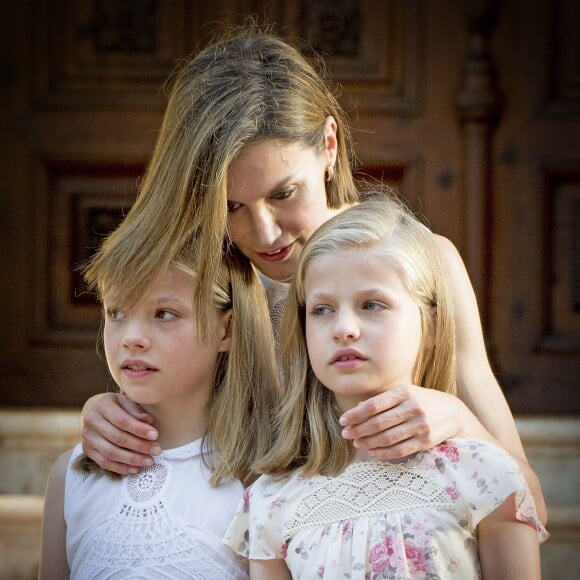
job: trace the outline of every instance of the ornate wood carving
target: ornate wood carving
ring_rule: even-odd
[[[542,294],[542,310],[541,335],[538,341],[538,347],[548,355],[560,354],[580,356],[580,168],[564,167],[550,167],[545,170],[543,207],[544,221],[543,247],[541,253],[543,257]]]
[[[43,104],[54,105],[72,102],[76,104],[125,104],[162,105],[159,88],[173,68],[176,60],[183,57],[191,49],[186,43],[184,4],[179,0],[158,1],[151,0],[52,0],[47,3],[38,3],[38,13],[35,18],[35,36],[43,48],[37,52],[35,97]]]
[[[493,192],[492,187],[492,137],[501,112],[501,98],[496,78],[495,65],[489,46],[498,15],[498,3],[492,0],[477,2],[465,0],[463,4],[468,33],[467,46],[462,69],[461,85],[456,100],[457,111],[463,134],[463,174],[465,226],[464,237],[465,243],[464,256],[480,305],[484,327],[488,326],[489,318],[487,281],[490,267],[489,260]]]
[[[380,3],[369,0],[304,0],[300,2],[282,2],[281,12],[284,23],[300,37],[305,39],[324,56],[333,80],[338,80],[345,89],[342,96],[348,109],[354,107],[361,112],[389,112],[402,115],[416,115],[422,106],[420,81],[423,71],[421,44],[421,3],[416,0],[386,0]]]
[[[35,307],[31,312],[32,340],[37,343],[52,344],[84,345],[88,342],[94,344],[101,314],[93,295],[88,292],[78,268],[87,261],[106,235],[118,224],[135,199],[137,192],[137,181],[144,169],[142,164],[71,162],[45,161],[39,202],[36,207],[39,214],[35,233],[36,263],[33,291]]]
[[[542,109],[544,113],[557,115],[568,114],[580,115],[580,45],[578,41],[580,34],[580,3],[576,0],[554,0],[545,6],[546,12],[542,29],[538,31],[538,38],[541,44],[545,45],[545,56],[540,62],[543,67],[545,90]]]

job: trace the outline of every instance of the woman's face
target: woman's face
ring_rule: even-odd
[[[228,174],[229,233],[232,240],[263,274],[276,281],[289,281],[294,275],[299,257],[306,242],[315,229],[338,211],[328,208],[325,187],[325,170],[335,162],[336,143],[334,123],[326,149],[319,151],[300,143],[286,143],[271,139],[246,146],[231,165]]]

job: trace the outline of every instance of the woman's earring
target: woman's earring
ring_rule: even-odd
[[[325,181],[328,182],[332,181],[332,180],[334,176],[334,167],[332,166],[330,166],[326,168],[325,173]]]

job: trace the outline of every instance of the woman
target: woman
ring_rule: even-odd
[[[220,263],[224,239],[236,245],[262,273],[275,326],[301,251],[312,232],[329,218],[359,201],[352,175],[354,156],[348,123],[343,110],[324,79],[323,64],[317,61],[319,71],[297,49],[275,36],[263,33],[251,26],[209,46],[182,67],[176,75],[156,147],[136,203],[127,216],[127,227],[132,228],[141,270],[132,282],[136,287],[172,259],[185,238],[195,231],[203,258],[195,299],[199,314],[209,316],[208,297]],[[528,465],[515,423],[487,359],[475,295],[461,258],[450,240],[435,236],[450,274],[457,330],[458,397],[406,384],[366,401],[342,415],[343,435],[378,459],[392,459],[432,447],[450,437],[466,437],[498,442],[520,463],[533,494],[541,520],[546,521],[546,511],[538,479]],[[98,395],[86,403],[83,416],[83,444],[85,453],[105,469],[128,474],[152,462],[151,455],[161,452],[149,417],[115,394]],[[116,274],[121,281],[125,267],[123,254],[118,256]]]

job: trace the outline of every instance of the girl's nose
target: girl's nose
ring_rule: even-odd
[[[341,342],[356,341],[360,336],[360,327],[356,317],[353,313],[347,312],[338,312],[337,314],[333,332],[333,337],[336,342]]]
[[[150,346],[150,340],[146,334],[138,325],[130,325],[123,337],[122,341],[123,347],[131,351],[146,351]]]

